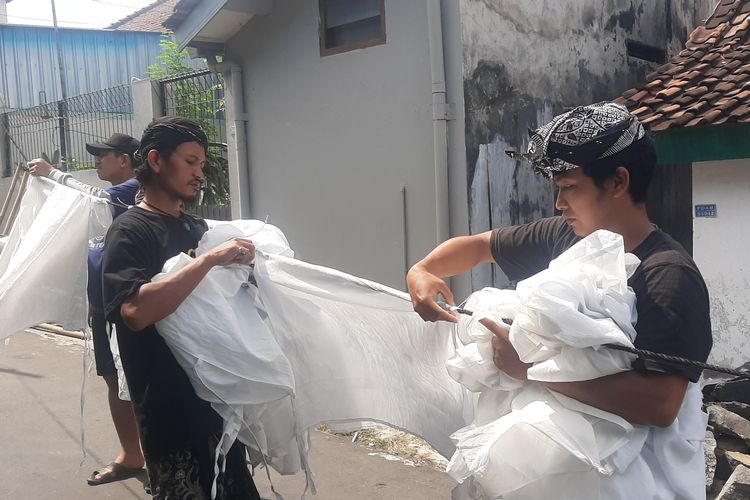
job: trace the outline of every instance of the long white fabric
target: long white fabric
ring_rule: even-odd
[[[548,269],[518,284],[516,292],[486,289],[471,295],[465,307],[475,312],[471,319],[462,321],[459,331],[465,343],[447,365],[452,376],[470,390],[480,393],[475,422],[452,435],[458,446],[447,471],[460,482],[471,479],[463,497],[517,499],[557,498],[646,499],[684,499],[703,498],[703,455],[700,446],[705,427],[697,386],[692,383],[677,422],[665,430],[632,425],[618,416],[596,409],[543,387],[538,381],[562,382],[593,379],[630,369],[632,355],[600,347],[610,342],[630,347],[635,336],[635,296],[627,286],[627,278],[639,263],[633,255],[625,254],[621,236],[601,230],[584,239],[551,263]],[[483,317],[512,320],[509,337],[523,362],[534,363],[528,371],[530,382],[522,383],[494,369],[492,361],[491,333],[478,322]],[[681,485],[679,477],[691,476]]]
[[[625,282],[637,262],[623,252],[621,238],[610,233],[597,232],[553,262],[548,270],[518,284],[517,292],[486,290],[474,294],[465,307],[478,311],[471,320],[463,318],[456,338],[448,324],[425,323],[413,312],[407,295],[374,282],[296,260],[282,232],[258,221],[235,221],[230,224],[213,224],[198,247],[199,254],[232,237],[250,238],[259,249],[252,278],[250,267],[214,268],[176,312],[156,325],[202,398],[209,400],[225,420],[225,435],[219,449],[225,451],[239,438],[282,474],[306,469],[307,430],[319,423],[378,421],[423,437],[447,458],[453,454],[450,472],[459,480],[469,479],[480,486],[476,495],[494,498],[603,498],[704,499],[702,441],[706,424],[698,384],[691,384],[676,423],[664,429],[634,427],[620,418],[552,392],[535,382],[521,384],[493,368],[489,332],[477,322],[481,316],[512,319],[511,340],[524,361],[535,363],[528,376],[537,381],[583,380],[629,369],[630,355],[599,348],[602,343],[633,344],[634,299]],[[57,322],[70,329],[83,328],[86,322],[87,240],[103,235],[112,218],[108,204],[60,185],[33,178],[23,199],[17,222],[0,255],[0,339],[39,322]],[[158,279],[188,264],[191,258],[183,254],[169,261]]]
[[[306,466],[307,430],[322,422],[379,421],[423,437],[447,457],[454,451],[448,434],[466,424],[470,404],[465,390],[449,378],[443,363],[455,350],[450,326],[424,323],[412,309],[408,295],[379,284],[291,258],[292,253],[280,230],[256,221],[237,221],[210,229],[199,247],[197,255],[232,237],[249,237],[258,249],[254,272],[257,287],[248,282],[250,267],[214,268],[175,313],[159,322],[156,327],[186,371],[198,395],[209,402],[225,418],[224,452],[237,437],[251,448],[262,451],[266,461],[281,473],[293,473]],[[180,269],[192,259],[184,254],[168,261],[160,278]]]
[[[111,210],[106,202],[44,179],[31,177],[23,196],[17,217],[0,256],[0,340],[21,330],[43,322],[55,322],[70,330],[79,330],[86,326],[88,317],[86,293],[88,241],[94,237],[103,236],[112,219]]]

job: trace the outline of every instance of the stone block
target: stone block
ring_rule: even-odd
[[[728,480],[715,500],[750,500],[750,469],[741,465],[737,467]]]

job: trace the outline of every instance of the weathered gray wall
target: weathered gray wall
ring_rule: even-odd
[[[309,0],[277,0],[271,14],[253,19],[228,45],[227,61],[242,64],[248,116],[249,175],[251,215],[281,227],[301,259],[333,267],[403,289],[405,268],[424,256],[436,244],[431,89],[426,4],[425,0],[385,0],[387,44],[321,58],[318,36],[318,2]],[[403,239],[402,187],[406,187],[407,239]]]
[[[747,250],[750,245],[747,216],[750,197],[750,159],[724,161],[693,163],[693,204],[716,204],[716,217],[693,218],[694,236],[694,259],[704,277],[708,288],[711,307],[711,319],[714,344],[709,360],[714,363],[736,367],[750,360],[750,263]]]
[[[471,231],[477,233],[495,227],[525,222],[541,216],[553,215],[553,192],[551,184],[530,172],[529,168],[507,157],[504,152],[509,149],[523,149],[527,142],[527,128],[536,128],[567,107],[616,98],[621,92],[638,84],[656,65],[627,56],[625,41],[631,39],[668,50],[670,56],[680,50],[689,32],[711,12],[713,2],[708,0],[570,0],[563,2],[555,0],[460,0],[464,54],[464,94],[466,110],[466,145]],[[473,273],[474,288],[492,283],[502,286],[508,282],[499,270],[488,265]]]

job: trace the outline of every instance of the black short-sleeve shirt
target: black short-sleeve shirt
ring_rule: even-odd
[[[221,420],[211,409],[209,404],[197,398],[186,375],[153,325],[141,331],[133,331],[124,324],[120,315],[120,308],[123,302],[161,271],[164,264],[169,258],[195,248],[207,228],[204,221],[186,215],[179,219],[154,213],[135,206],[114,220],[107,234],[103,259],[104,306],[107,319],[116,325],[119,348],[132,402],[141,427],[144,452],[159,456],[184,444],[196,427],[203,427],[203,433],[221,431]]]
[[[167,260],[181,253],[191,253],[207,229],[205,221],[186,215],[178,218],[157,214],[134,206],[114,221],[107,234],[103,260],[104,308],[107,319],[115,323],[122,362],[139,427],[141,441],[147,464],[152,491],[156,499],[187,498],[209,498],[214,479],[215,451],[223,430],[223,421],[210,404],[197,396],[187,376],[153,325],[139,331],[133,331],[122,321],[120,310],[122,303],[160,272]],[[226,470],[216,478],[217,499],[260,499],[245,461],[245,447],[237,440],[228,452],[225,461]]]
[[[633,252],[642,262],[628,282],[635,293],[638,317],[634,345],[639,348],[705,362],[712,347],[708,291],[701,275],[693,260],[680,244],[661,230],[655,229]],[[551,217],[523,225],[496,229],[492,233],[491,248],[494,259],[509,278],[515,281],[524,279],[547,268],[551,261],[580,240],[561,217]],[[639,359],[633,363],[634,369],[679,374],[694,382],[700,378],[701,369]]]

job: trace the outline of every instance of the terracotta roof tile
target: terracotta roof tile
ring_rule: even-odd
[[[699,85],[701,86],[696,86],[689,88],[685,91],[685,94],[692,97],[697,97],[704,94],[708,92],[708,87],[704,85]]]
[[[723,67],[729,71],[733,71],[743,65],[745,63],[740,59],[734,59],[726,64],[726,65]]]
[[[706,86],[712,89],[714,88],[716,84],[720,83],[720,79],[713,77],[709,77],[701,80],[701,83]]]
[[[665,115],[681,109],[681,108],[679,104],[666,104],[657,109],[657,111]]]
[[[714,125],[719,125],[728,121],[730,117],[728,116],[723,116],[710,123]]]
[[[674,125],[682,126],[695,118],[695,114],[690,112],[684,111],[680,113],[680,116],[676,116],[671,120]]]
[[[720,99],[715,103],[713,103],[714,107],[725,112],[735,107],[739,102],[739,100],[735,98],[729,98],[725,97],[725,98]]]
[[[674,102],[675,103],[679,105],[683,108],[693,103],[694,99],[690,96],[684,95],[684,94],[679,97],[673,100]]]
[[[671,126],[671,122],[667,120],[652,124],[650,127],[651,130],[656,131],[662,131],[667,129]]]
[[[653,114],[647,117],[642,120],[641,119],[642,124],[647,125],[661,119],[663,115],[657,114]]]
[[[106,27],[106,29],[134,31],[146,31],[166,33],[170,30],[164,26],[164,22],[172,15],[179,0],[156,0],[156,1],[120,20]]]
[[[684,50],[648,75],[643,86],[624,93],[621,100],[646,126],[655,131],[676,127],[690,127],[698,125],[732,122],[750,123],[750,0],[718,0],[715,10],[706,22],[691,33]]]
[[[731,82],[726,81],[726,82],[719,83],[714,89],[715,91],[720,92],[726,92],[730,90],[735,87],[735,84]]]
[[[706,123],[712,123],[724,114],[722,112],[720,109],[713,109],[702,115],[704,119],[705,119]]]
[[[674,86],[660,91],[656,94],[656,97],[667,99],[679,93],[683,92],[682,88],[678,86]]]
[[[664,100],[660,98],[658,98],[654,96],[655,97],[649,97],[643,100],[642,102],[643,104],[651,106],[653,109],[653,106],[664,102]]]
[[[730,116],[738,118],[750,115],[750,104],[742,104],[730,112]]]
[[[688,111],[692,112],[697,114],[706,109],[709,105],[706,101],[698,101],[687,108]]]

